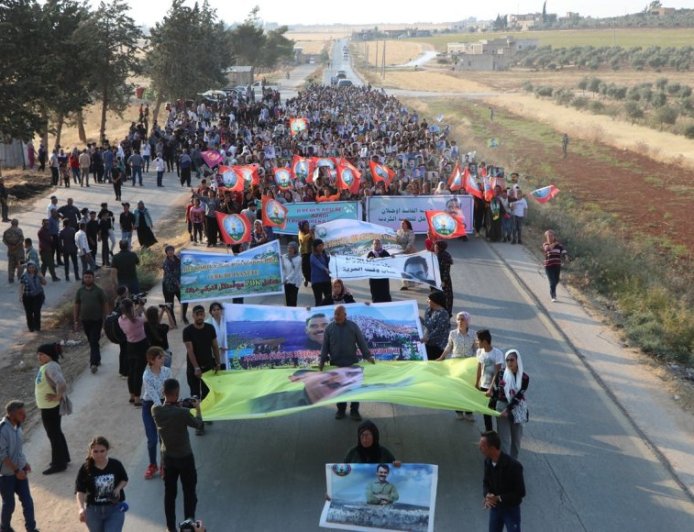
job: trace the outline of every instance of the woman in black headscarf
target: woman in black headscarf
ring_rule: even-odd
[[[353,447],[347,454],[343,463],[368,463],[372,464],[385,463],[391,463],[398,468],[402,462],[395,459],[392,453],[386,448],[379,444],[379,431],[376,425],[368,419],[359,425],[358,430],[358,435],[357,446]]]

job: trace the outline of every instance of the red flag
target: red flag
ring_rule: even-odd
[[[260,177],[258,173],[258,168],[260,166],[256,163],[246,165],[238,165],[233,167],[237,173],[239,175],[243,178],[244,184],[249,188],[256,185],[260,184]]]
[[[301,117],[297,118],[291,118],[289,122],[290,134],[294,136],[308,129],[308,119]]]
[[[290,168],[282,167],[275,167],[273,170],[275,182],[280,189],[281,190],[287,190],[291,188],[294,177]]]
[[[431,235],[438,238],[449,239],[465,236],[466,232],[465,225],[460,215],[446,211],[436,210],[425,211]]]
[[[468,194],[472,195],[482,200],[484,199],[484,194],[475,178],[471,176],[467,168],[466,167],[465,178],[463,182],[463,186],[465,190]]]
[[[491,184],[491,179],[485,175],[482,179],[483,179],[484,200],[490,203],[494,196],[494,190]]]
[[[492,188],[496,189],[496,186],[500,186],[502,190],[506,189],[505,177],[492,177],[491,180],[491,184]]]
[[[287,210],[285,206],[278,201],[268,196],[263,196],[262,200],[263,224],[264,226],[273,227],[284,229],[287,222]]]
[[[296,179],[298,179],[307,183],[312,183],[312,167],[311,160],[307,158],[296,155],[294,155],[292,159],[291,165],[291,169]]]
[[[558,188],[553,185],[549,185],[535,190],[531,192],[531,196],[538,202],[542,204],[546,203],[555,197],[560,191]]]
[[[201,151],[201,156],[206,164],[211,168],[213,168],[221,164],[225,160],[219,152],[212,150]]]
[[[337,185],[338,189],[349,190],[351,194],[356,194],[359,189],[361,177],[360,171],[350,163],[345,164],[343,161],[337,168],[338,173],[337,180]]]
[[[230,214],[226,215],[217,211],[216,216],[222,239],[228,245],[235,245],[251,241],[251,226],[250,222],[246,216],[242,214]]]
[[[244,187],[244,179],[236,170],[237,167],[223,166],[219,166],[219,173],[222,178],[222,185],[226,190],[235,191],[243,191]]]
[[[396,172],[390,168],[385,165],[377,163],[374,160],[369,163],[372,176],[374,182],[384,182],[387,188],[389,187],[392,181],[396,177]]]
[[[480,177],[484,177],[487,176],[487,171],[486,166],[483,166],[479,168],[479,175]]]
[[[448,187],[451,192],[457,191],[463,188],[464,182],[464,178],[463,174],[460,169],[460,166],[457,162],[448,180]]]

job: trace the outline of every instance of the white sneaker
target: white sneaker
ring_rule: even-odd
[[[553,302],[557,302],[557,299],[556,298],[552,298],[551,301]]]

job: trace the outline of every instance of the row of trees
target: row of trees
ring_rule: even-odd
[[[566,48],[553,48],[549,45],[522,51],[518,54],[517,64],[524,67],[551,70],[561,69],[568,66],[594,70],[601,68],[609,68],[613,70],[625,69],[632,69],[639,70],[650,69],[658,71],[664,68],[668,68],[678,71],[688,71],[694,68],[694,46],[689,46],[680,48],[655,46],[644,48],[640,47],[626,48],[615,46],[609,47],[578,46]]]
[[[101,112],[100,141],[105,140],[107,111],[123,113],[133,93],[132,77],[141,73],[149,77],[158,102],[180,98],[191,98],[203,90],[222,87],[225,82],[224,70],[235,63],[267,68],[293,56],[293,42],[285,37],[286,26],[266,33],[258,16],[258,8],[253,9],[245,22],[233,28],[225,25],[205,0],[201,5],[183,6],[183,0],[174,0],[166,16],[146,36],[129,15],[129,7],[124,0],[109,0],[92,9],[86,0],[0,0],[0,99],[3,103],[3,111],[0,115],[0,137],[30,140],[38,131],[47,143],[48,132],[54,132],[58,143],[63,124],[71,120],[79,124],[81,140],[86,141],[83,129],[82,112],[88,105],[99,103]]]

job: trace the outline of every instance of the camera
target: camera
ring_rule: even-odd
[[[146,296],[147,296],[147,292],[139,292],[141,293],[133,294],[131,298],[134,304],[139,305],[145,305],[147,301]]]
[[[195,408],[195,404],[198,400],[198,396],[193,396],[190,398],[186,398],[182,400],[179,402],[179,406],[189,409]]]
[[[167,303],[163,304],[159,304],[159,308],[164,309],[171,308],[169,309],[173,308],[173,303]]]
[[[179,524],[179,532],[200,532],[205,530],[201,521],[197,520],[198,521],[191,519],[187,519]]]

